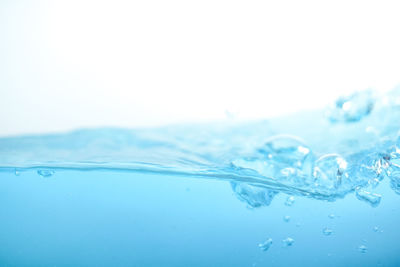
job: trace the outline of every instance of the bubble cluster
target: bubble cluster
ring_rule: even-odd
[[[252,171],[269,179],[273,179],[284,185],[306,191],[305,195],[328,200],[334,200],[339,197],[344,197],[347,193],[355,192],[357,198],[369,204],[373,207],[378,206],[381,200],[381,196],[371,191],[378,186],[384,178],[388,176],[392,189],[400,195],[400,136],[395,142],[385,141],[378,145],[376,149],[371,149],[344,156],[335,153],[322,155],[317,158],[311,149],[302,141],[295,137],[279,135],[271,138],[260,148],[255,153],[256,157],[233,161],[234,166]],[[289,196],[284,205],[290,206],[293,204],[294,196]],[[261,190],[268,195],[268,206],[275,193],[265,192],[266,188]],[[248,194],[245,199],[249,200],[252,196]],[[260,199],[258,192],[254,199]]]
[[[258,148],[253,156],[241,159],[237,159],[232,162],[234,166],[242,168],[251,169],[266,177],[289,183],[300,184],[304,182],[304,179],[310,177],[312,171],[313,155],[310,148],[299,138],[287,135],[279,135],[269,138],[264,145]]]

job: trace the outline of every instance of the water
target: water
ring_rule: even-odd
[[[60,134],[0,138],[0,237],[0,265],[5,266],[298,266],[299,261],[305,266],[399,266],[400,262],[398,242],[400,235],[398,224],[400,217],[400,137],[400,92],[396,90],[380,97],[365,91],[342,99],[343,104],[336,104],[327,111],[305,112],[282,118],[251,122],[229,122],[209,124],[181,125],[149,129],[86,129]]]

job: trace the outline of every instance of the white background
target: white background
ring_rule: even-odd
[[[314,109],[325,105],[339,95],[367,88],[388,90],[400,83],[400,7],[396,2],[376,1],[217,1],[150,1],[4,1],[0,2],[0,135],[62,131],[83,127],[112,126],[131,127],[156,125],[181,122],[223,119],[228,115],[241,119],[260,118],[290,113],[300,109]]]

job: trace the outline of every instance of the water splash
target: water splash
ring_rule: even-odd
[[[372,206],[377,206],[383,196],[371,193],[384,179],[389,179],[391,188],[400,195],[400,143],[398,118],[400,117],[400,102],[396,100],[400,94],[400,88],[382,97],[373,96],[370,91],[362,92],[338,100],[328,119],[323,111],[301,112],[286,117],[252,122],[242,122],[230,121],[206,124],[190,125],[179,125],[147,129],[108,129],[79,130],[70,133],[0,138],[0,171],[21,173],[28,170],[34,170],[44,177],[50,177],[55,171],[72,169],[83,170],[95,170],[99,169],[138,172],[149,172],[179,176],[217,179],[229,181],[237,198],[252,208],[256,208],[270,205],[276,195],[282,193],[289,195],[286,204],[291,205],[295,196],[302,196],[314,199],[332,201],[350,194],[356,194],[357,198],[368,203]]]
[[[332,122],[356,122],[369,115],[373,109],[375,101],[371,91],[364,91],[362,92],[357,92],[349,96],[341,97],[337,100],[329,112],[329,117]]]

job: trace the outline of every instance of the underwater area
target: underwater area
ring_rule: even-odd
[[[400,89],[395,89],[380,95],[372,91],[362,91],[340,98],[325,110],[305,111],[289,116],[258,121],[239,122],[234,120],[199,124],[174,125],[155,128],[127,129],[117,128],[83,129],[67,133],[6,137],[0,138],[0,266],[400,266],[400,251],[398,243],[400,239]]]

